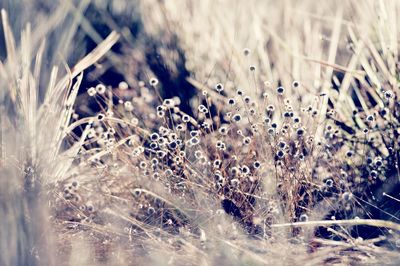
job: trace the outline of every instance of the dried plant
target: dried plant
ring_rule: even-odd
[[[53,66],[46,90],[39,88],[45,41],[38,45],[36,58],[31,55],[36,48],[29,25],[22,33],[20,45],[16,45],[4,10],[2,15],[8,60],[0,64],[2,161],[0,183],[1,217],[6,217],[1,227],[0,261],[3,265],[121,265],[301,265],[397,264],[400,241],[398,146],[399,110],[398,15],[400,6],[396,1],[331,1],[318,5],[313,1],[192,1],[146,1],[131,2],[94,1],[94,5],[104,11],[110,3],[112,12],[119,14],[138,8],[141,19],[144,38],[161,44],[129,46],[129,35],[108,18],[103,19],[122,33],[124,54],[111,53],[107,61],[101,61],[95,72],[101,72],[105,64],[111,64],[126,77],[116,86],[110,86],[106,81],[80,89],[84,70],[98,61],[117,41],[120,35],[113,32],[94,50],[59,78],[59,68]],[[85,18],[85,3],[77,7],[70,1],[67,5],[90,36],[99,36]],[[196,92],[182,92],[170,86],[183,84]],[[185,82],[171,83],[174,78],[185,78]]]

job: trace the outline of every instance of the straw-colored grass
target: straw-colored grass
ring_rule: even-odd
[[[0,265],[372,265],[397,265],[400,240],[398,147],[399,109],[398,103],[399,83],[398,45],[400,4],[396,1],[293,1],[185,0],[169,1],[147,0],[143,1],[88,1],[59,3],[48,21],[34,21],[21,32],[20,40],[15,40],[6,10],[1,11],[6,57],[0,64],[0,134],[1,148],[0,183]],[[166,77],[157,77],[150,56],[171,73],[172,79],[179,79],[181,53],[186,61],[182,64],[191,74],[184,79],[196,95],[191,99],[162,99],[162,93],[172,89],[165,85]],[[156,44],[155,55],[149,55],[142,39],[134,40],[127,25],[121,27],[113,18],[133,10],[140,15],[142,35]],[[117,87],[108,86],[107,81],[90,88],[83,87],[85,72],[93,65],[100,74],[111,67],[126,77]],[[84,49],[72,40],[76,30],[88,35],[98,46],[71,67],[66,64],[70,54]],[[88,8],[98,9],[106,25],[114,30],[104,39],[84,14]],[[58,44],[46,40],[54,30],[65,33]],[[58,47],[60,60],[48,59],[48,47]],[[119,40],[124,54],[109,51]],[[180,108],[184,104],[190,107],[190,114]]]

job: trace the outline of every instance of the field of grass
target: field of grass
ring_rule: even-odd
[[[306,265],[400,265],[400,104],[398,96],[400,92],[400,1],[396,0],[245,0],[74,0],[60,1],[38,0],[0,0],[0,265]]]

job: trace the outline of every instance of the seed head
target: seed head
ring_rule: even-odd
[[[157,85],[159,81],[157,81],[159,80],[155,78],[151,78],[150,81],[150,85],[155,86]]]
[[[90,87],[87,91],[88,95],[92,97],[96,95],[96,89],[94,87]]]
[[[215,85],[214,89],[218,92],[222,92],[224,90],[224,86],[220,83],[219,83]]]

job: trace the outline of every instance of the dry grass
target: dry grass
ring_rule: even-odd
[[[179,52],[174,43],[182,49],[186,59],[185,66],[192,75],[186,79],[197,91],[193,99],[162,99],[161,93],[169,90],[150,66],[143,66],[142,76],[128,76],[127,69],[138,66],[142,48],[126,48],[123,56],[112,53],[105,62],[101,60],[119,38],[128,41],[127,29],[112,33],[103,41],[83,15],[88,2],[65,4],[66,16],[73,14],[75,31],[78,25],[100,45],[63,74],[59,67],[43,68],[43,55],[48,45],[43,39],[52,27],[25,27],[19,43],[14,39],[6,12],[1,12],[8,59],[0,63],[1,91],[1,140],[0,215],[4,218],[0,227],[0,263],[6,265],[166,265],[324,265],[397,264],[400,239],[398,155],[399,92],[398,35],[400,5],[395,1],[328,1],[315,6],[315,1],[189,1],[148,1],[131,3],[119,2],[111,10],[122,12],[124,6],[139,8],[145,34],[165,45],[157,48],[157,58],[162,58],[172,77],[176,77]],[[94,87],[80,88],[85,70],[95,63],[98,69],[111,62],[127,78],[115,88],[101,83]],[[191,109],[189,115],[179,107],[189,101]],[[50,76],[45,89],[40,86],[42,76]],[[73,46],[71,29],[67,29],[68,43]],[[107,16],[106,21],[116,27]]]

